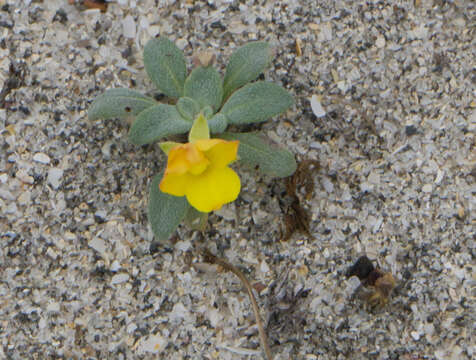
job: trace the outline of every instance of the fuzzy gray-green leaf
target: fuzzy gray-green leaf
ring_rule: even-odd
[[[270,82],[261,81],[249,84],[238,90],[231,96],[223,106],[220,112],[227,116],[229,124],[245,124],[264,121],[287,110],[293,103],[293,98],[287,91],[278,85]]]
[[[181,97],[178,101],[176,105],[178,111],[182,116],[185,119],[190,121],[193,122],[196,117],[199,113],[200,111],[200,106],[196,101],[189,97]]]
[[[190,206],[185,197],[178,197],[163,193],[158,187],[163,176],[163,171],[154,177],[152,181],[149,194],[148,213],[148,219],[154,234],[160,240],[167,240],[177,228],[180,223],[185,217]]]
[[[131,142],[137,145],[142,145],[154,142],[166,136],[184,133],[190,130],[192,123],[186,120],[180,115],[175,106],[164,104],[159,104],[140,113],[134,123],[133,123],[129,132],[129,138]]]
[[[186,65],[184,55],[173,42],[166,38],[161,37],[152,39],[147,43],[144,49],[144,64],[147,72],[152,81],[156,86],[160,90],[166,95],[170,97],[179,97],[183,95],[183,89],[186,76]]]
[[[274,144],[267,138],[257,133],[223,133],[218,136],[226,140],[240,140],[238,151],[239,161],[244,163],[253,168],[257,168],[262,173],[275,177],[286,177],[291,175],[295,172],[297,165],[293,154],[287,150],[281,148]]]
[[[184,95],[197,101],[202,108],[206,106],[211,106],[215,112],[219,109],[222,101],[223,95],[222,79],[216,69],[210,66],[211,67],[198,67],[194,69],[185,81],[184,90]]]
[[[221,133],[225,131],[228,124],[226,116],[220,113],[218,113],[213,116],[209,121],[208,119],[209,128],[211,133]]]
[[[124,118],[128,116],[135,116],[146,109],[157,104],[155,100],[136,91],[124,88],[108,89],[96,98],[91,105],[88,112],[88,116],[90,120],[117,118]]]
[[[235,90],[249,82],[255,80],[264,70],[272,60],[272,53],[270,45],[265,42],[260,42],[258,41],[249,43],[239,48],[231,55],[230,60],[226,68],[224,80],[224,97],[225,99]]]

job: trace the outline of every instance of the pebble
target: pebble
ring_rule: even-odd
[[[125,273],[121,273],[113,276],[111,280],[111,285],[115,285],[123,283],[128,281],[129,279],[129,274]]]
[[[50,158],[47,154],[39,152],[40,153],[36,153],[33,157],[33,161],[43,164],[49,164],[50,162]]]
[[[382,36],[378,36],[375,45],[376,43],[377,48],[384,48],[386,44],[386,41],[384,37]]]
[[[433,188],[432,184],[426,184],[422,187],[422,191],[425,193],[431,193],[433,189]]]
[[[31,184],[35,183],[34,182],[34,178],[27,173],[26,170],[22,169],[21,169],[16,172],[16,178],[17,178],[24,183]]]
[[[164,350],[168,343],[167,339],[158,334],[154,335],[151,335],[140,339],[137,347],[137,351],[139,355],[146,353],[151,353],[156,354]]]
[[[421,335],[420,334],[420,333],[416,331],[412,331],[411,334],[412,338],[416,341],[418,341],[419,340]]]
[[[89,241],[89,246],[95,250],[100,254],[104,256],[106,252],[106,243],[100,238],[96,237]]]
[[[131,15],[127,15],[123,20],[122,22],[123,28],[123,33],[124,37],[132,39],[134,39],[136,35],[136,25],[134,19]]]
[[[55,190],[59,188],[61,184],[61,180],[63,176],[63,170],[59,168],[51,168],[48,173],[47,181]]]
[[[110,269],[112,272],[116,272],[121,269],[121,265],[120,265],[119,261],[115,260],[111,263]]]
[[[187,39],[181,38],[176,41],[176,45],[179,49],[183,50],[187,47],[188,43]]]
[[[59,313],[60,311],[60,303],[58,302],[51,302],[47,305],[46,309],[48,312]]]

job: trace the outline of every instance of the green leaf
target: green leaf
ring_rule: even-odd
[[[167,156],[169,153],[174,147],[182,145],[182,143],[175,142],[171,141],[160,142],[159,145],[160,148]]]
[[[265,42],[251,42],[239,48],[231,55],[230,60],[226,68],[223,87],[224,89],[224,98],[226,99],[233,91],[251,81],[255,80],[264,70],[272,60],[272,51],[270,45]]]
[[[167,240],[184,218],[190,206],[185,197],[178,197],[163,193],[158,187],[163,176],[163,171],[153,178],[151,185],[149,194],[148,215],[149,222],[156,237],[160,240]]]
[[[189,142],[193,142],[204,139],[209,139],[210,137],[210,133],[208,123],[206,119],[203,114],[199,114],[199,115],[195,120],[190,131],[188,136]]]
[[[297,165],[293,154],[287,150],[279,147],[275,144],[272,144],[270,140],[262,135],[257,133],[223,133],[218,137],[227,140],[240,140],[238,151],[239,161],[259,170],[263,173],[275,177],[286,177],[291,175],[295,172]]]
[[[207,106],[211,106],[215,113],[220,108],[223,97],[222,79],[216,69],[210,66],[211,67],[198,67],[193,70],[186,80],[184,87],[184,95],[194,99],[199,103],[201,108]]]
[[[286,111],[293,103],[293,98],[287,91],[278,85],[270,82],[263,82],[259,81],[245,86],[234,93],[223,106],[220,112],[227,116],[229,124],[245,124],[264,121],[271,117]]]
[[[156,86],[160,90],[166,95],[170,97],[179,97],[183,95],[183,89],[186,76],[186,65],[184,55],[173,42],[166,38],[161,37],[152,39],[147,43],[144,49],[144,64],[147,72],[152,81]]]
[[[211,106],[205,106],[205,107],[201,109],[202,114],[204,115],[207,120],[212,118],[212,117],[214,114],[214,112]]]
[[[206,229],[208,217],[208,215],[210,214],[201,212],[190,206],[184,219],[185,224],[191,229],[194,230],[205,231]]]
[[[191,98],[187,97],[181,97],[178,101],[176,105],[178,112],[186,119],[192,122],[193,122],[197,115],[199,114],[200,110],[200,106],[196,101]]]
[[[158,104],[140,113],[134,123],[133,123],[129,132],[129,138],[131,142],[137,145],[142,145],[154,142],[166,136],[184,133],[190,130],[192,123],[182,118],[174,105]]]
[[[124,118],[128,116],[135,116],[146,109],[157,104],[155,100],[136,91],[124,88],[118,88],[114,89],[110,89],[96,98],[91,105],[88,112],[88,116],[90,120],[117,118]]]
[[[211,134],[212,133],[221,133],[225,131],[228,124],[227,118],[223,114],[219,113],[213,116],[208,122]]]

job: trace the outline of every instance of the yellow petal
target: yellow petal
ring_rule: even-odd
[[[225,140],[219,139],[203,139],[195,142],[194,144],[199,150],[204,152],[217,145],[217,144],[225,142]]]
[[[162,179],[159,185],[160,190],[165,193],[176,196],[185,196],[188,188],[193,187],[193,175],[185,174],[168,174],[166,173]]]
[[[168,160],[166,171],[166,174],[183,174],[190,170],[193,174],[198,174],[204,171],[208,165],[209,162],[203,153],[193,144],[187,143],[176,147],[170,150]]]
[[[205,172],[198,176],[195,176],[186,190],[186,196],[188,201],[193,207],[202,212],[208,212],[220,209],[222,205],[233,201],[236,199],[240,191],[241,183],[237,174],[229,167],[218,168],[214,167],[209,167]]]
[[[237,159],[237,154],[239,145],[239,141],[225,141],[218,143],[205,152],[206,157],[214,167],[224,167],[232,162]]]

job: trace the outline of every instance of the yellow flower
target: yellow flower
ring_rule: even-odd
[[[164,176],[159,186],[162,192],[177,196],[185,196],[190,204],[199,211],[206,212],[220,209],[224,204],[234,201],[239,194],[241,185],[239,177],[228,165],[237,158],[239,141],[227,141],[220,139],[205,139],[196,140],[185,144],[176,144],[168,150],[168,161]]]

